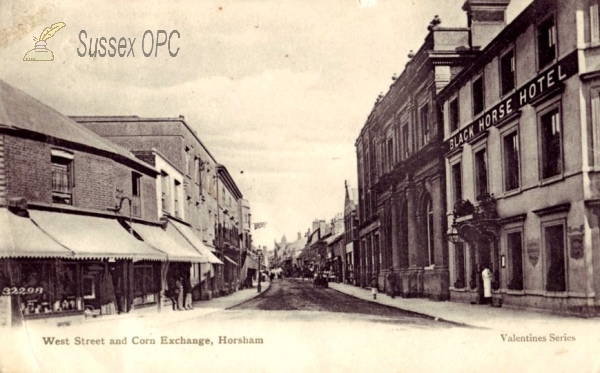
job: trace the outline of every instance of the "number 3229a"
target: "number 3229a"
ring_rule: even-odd
[[[43,292],[43,288],[41,287],[19,287],[21,288],[13,287],[4,287],[2,291],[2,295],[4,296],[15,295],[38,294],[42,294]]]

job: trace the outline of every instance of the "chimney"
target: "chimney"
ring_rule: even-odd
[[[297,235],[297,240],[301,240],[302,239],[302,235],[301,232],[298,232]]]
[[[484,49],[490,41],[506,26],[506,10],[511,0],[466,0],[462,8],[467,14],[468,27],[470,28],[470,46],[475,49]]]
[[[317,230],[318,228],[319,230],[319,220],[315,219],[312,224],[312,230],[313,232]]]

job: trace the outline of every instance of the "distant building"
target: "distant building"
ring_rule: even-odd
[[[343,274],[342,279],[345,283],[356,284],[355,271],[355,263],[359,263],[358,234],[358,227],[359,221],[357,204],[358,198],[358,192],[356,188],[351,188],[346,180],[345,185],[344,218],[344,241],[345,247],[343,261]]]

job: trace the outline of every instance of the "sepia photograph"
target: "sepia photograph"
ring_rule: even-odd
[[[600,372],[600,0],[103,0],[1,0],[0,11],[0,373],[145,372],[351,373],[356,372]]]

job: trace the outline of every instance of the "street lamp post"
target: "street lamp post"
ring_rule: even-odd
[[[260,249],[257,250],[258,268],[258,275],[257,292],[260,293],[261,291],[261,277],[262,279],[261,270],[261,266],[262,250]]]

